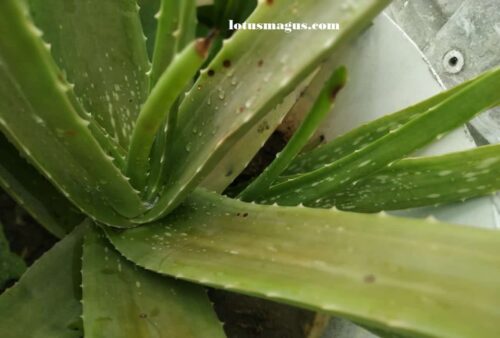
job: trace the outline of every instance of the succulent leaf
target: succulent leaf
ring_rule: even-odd
[[[81,247],[86,226],[82,224],[34,263],[14,286],[0,296],[0,337],[5,338],[36,337],[41,338],[78,338],[83,335],[79,327],[80,318],[82,310],[80,302],[81,294],[80,286],[81,280],[80,270],[81,264]]]
[[[316,75],[312,75],[307,78],[275,108],[264,116],[254,127],[238,140],[218,162],[200,185],[208,190],[221,193],[237,178],[267,141],[273,133],[289,114],[293,114],[296,105],[300,103],[302,98],[301,94]]]
[[[79,115],[67,93],[70,87],[60,76],[59,72],[43,42],[40,38],[40,33],[31,22],[21,1],[7,0],[0,3],[0,128],[14,145],[48,178],[79,207],[93,217],[103,222],[123,226],[127,223],[122,215],[128,217],[136,216],[144,211],[144,207],[137,194],[120,171],[102,149],[87,127],[89,123]]]
[[[349,38],[360,32],[378,12],[382,10],[390,1],[359,0],[355,8],[346,8],[339,2],[310,0],[298,2],[287,0],[274,2],[260,2],[256,10],[249,18],[249,22],[289,22],[299,13],[303,22],[338,21],[344,29],[338,31],[297,31],[292,36],[282,31],[263,31],[242,30],[237,32],[229,39],[207,70],[203,72],[179,109],[178,126],[171,156],[176,160],[175,166],[169,167],[167,185],[157,204],[142,217],[136,219],[137,222],[146,222],[165,215],[175,208],[189,192],[193,190],[235,143],[275,107],[309,74],[317,67],[326,55],[336,49]],[[303,49],[306,44],[311,48]]]
[[[185,338],[206,337],[225,337],[223,330],[212,308],[204,289],[186,282],[179,281],[144,270],[123,258],[110,244],[100,229],[93,227],[85,236],[83,251],[83,317],[85,338],[104,338],[115,337],[126,338],[149,337],[181,337]]]
[[[337,93],[343,88],[347,80],[347,71],[344,66],[335,71],[324,85],[311,110],[301,124],[281,153],[279,153],[273,162],[239,195],[239,198],[245,201],[253,201],[271,186],[272,184],[290,164],[297,155],[304,147],[308,142],[326,116],[332,109]]]
[[[477,114],[500,103],[500,68],[485,73],[456,93],[416,117],[410,121],[363,148],[349,155],[322,168],[294,177],[289,180],[273,186],[261,197],[261,201],[277,202],[283,205],[295,205],[299,203],[310,204],[350,184],[387,166],[427,144],[441,137],[446,133],[464,124]]]
[[[21,158],[18,151],[7,140],[0,132],[0,186],[40,224],[55,236],[61,238],[71,231],[79,224],[83,221],[84,216],[48,181],[34,168],[25,160]]]
[[[475,197],[488,195],[500,190],[500,145],[490,145],[467,151],[432,157],[415,158],[405,159],[358,182],[315,203],[315,207],[331,207],[335,205],[338,209],[360,212],[375,212],[383,210],[394,210],[463,201]]]
[[[151,74],[151,88],[154,88],[154,86],[168,66],[173,60],[176,54],[181,52],[195,37],[196,19],[196,1],[192,0],[176,1],[162,0],[159,10],[155,17],[157,20],[157,24]]]
[[[115,139],[123,149],[127,150],[131,134],[140,109],[148,94],[149,80],[146,74],[150,67],[136,2],[135,0],[75,1],[70,4],[65,0],[51,1],[49,6],[45,0],[28,0],[29,8],[36,26],[43,31],[45,40],[51,44],[51,52],[57,64],[65,73],[68,80],[76,85],[74,89],[79,101],[111,138]]]
[[[197,190],[175,213],[158,223],[118,232],[110,229],[108,233],[112,242],[123,255],[142,267],[179,278],[339,315],[376,328],[419,336],[446,337],[497,337],[500,332],[497,322],[500,315],[497,304],[500,299],[500,273],[498,269],[500,248],[500,233],[494,231],[385,216],[347,213],[334,210],[266,206],[244,203]]]
[[[285,171],[282,178],[278,181],[285,181],[289,179],[294,175],[310,172],[321,168],[353,153],[365,147],[392,132],[433,107],[434,107],[466,87],[477,79],[474,79],[457,86],[451,89],[438,94],[423,101],[394,113],[387,115],[365,124],[348,132],[347,133],[332,140],[326,144],[310,151],[299,154]]]
[[[210,43],[209,39],[198,39],[187,46],[181,53],[177,55],[169,66],[161,76],[141,110],[133,133],[129,152],[127,160],[127,166],[126,171],[130,178],[133,186],[140,190],[144,189],[146,185],[150,154],[156,136],[164,121],[168,121],[166,128],[168,128],[166,138],[168,141],[168,133],[175,132],[175,127],[170,118],[170,114],[175,114],[178,112],[172,111],[172,107],[185,87],[194,76],[205,59]],[[166,163],[171,165],[174,163]]]
[[[348,318],[362,324],[385,330],[425,337],[497,337],[500,331],[497,324],[500,316],[497,305],[500,300],[500,234],[495,231],[379,215],[356,214],[331,210],[249,204],[196,190],[181,207],[162,221],[150,225],[122,231],[109,229],[108,234],[115,247],[130,260],[145,268],[176,277],[216,287],[267,298]]]

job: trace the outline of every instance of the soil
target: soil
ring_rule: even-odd
[[[36,222],[32,217],[4,192],[0,188],[0,222],[3,226],[6,237],[9,242],[11,251],[19,255],[29,266],[46,251],[52,247],[57,242],[57,238],[52,235]]]
[[[220,319],[224,324],[224,328],[226,333],[229,338],[304,338],[310,330],[315,316],[314,312],[300,309],[277,303],[270,301],[224,291],[211,289],[209,292],[209,297],[214,303],[215,310]]]

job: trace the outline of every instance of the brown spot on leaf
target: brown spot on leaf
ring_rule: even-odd
[[[331,92],[330,96],[330,100],[333,101],[335,100],[337,95],[343,87],[343,85],[339,85],[335,87],[334,87]]]
[[[369,274],[364,277],[364,282],[370,284],[374,283],[376,280],[376,279],[375,275],[371,274]]]
[[[268,5],[272,5],[274,2],[274,0],[266,0],[266,2]]]
[[[262,67],[264,63],[265,62],[261,59],[260,59],[257,64],[259,66],[257,67]]]
[[[208,76],[210,76],[211,77],[215,75],[215,71],[212,69],[208,70],[208,74],[207,72]]]
[[[78,133],[74,130],[66,130],[65,133],[66,136],[71,137],[78,135],[76,134]]]
[[[143,319],[148,317],[146,313],[141,313],[138,315],[140,316],[138,317]]]
[[[201,38],[196,40],[195,48],[197,53],[199,54],[201,58],[205,59],[207,57],[212,41],[212,37],[210,36],[206,38]]]
[[[223,65],[226,69],[227,68],[231,67],[231,61],[228,59],[227,59],[223,61]]]

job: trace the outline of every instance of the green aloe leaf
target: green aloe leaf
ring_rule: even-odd
[[[412,152],[441,137],[446,133],[464,124],[477,114],[500,103],[500,68],[484,74],[454,94],[405,124],[365,147],[341,159],[314,171],[303,174],[271,187],[267,193],[260,200],[267,203],[277,202],[284,205],[296,205],[300,203],[312,204],[316,201],[366,176],[391,164]]]
[[[180,58],[182,52],[195,38],[195,32],[197,24],[196,19],[196,4],[194,0],[189,0],[180,2],[176,1],[168,1],[166,0],[161,2],[161,6],[155,17],[158,22],[155,37],[155,44],[151,77],[151,85],[154,86],[173,62]],[[162,186],[164,179],[164,174],[167,164],[165,159],[169,157],[170,145],[172,144],[176,125],[178,107],[182,97],[181,95],[174,103],[169,114],[163,121],[163,126],[157,134],[150,159],[150,167],[148,181],[146,188],[146,197],[149,201],[154,198]],[[177,88],[181,91],[187,90],[191,87],[194,76],[197,69],[192,72],[192,77],[187,82],[186,88],[182,88],[179,84],[174,91],[178,93]],[[179,82],[177,77],[176,82]]]
[[[268,31],[240,30],[227,40],[218,55],[201,75],[179,109],[178,123],[171,155],[175,160],[175,166],[169,167],[167,186],[157,205],[137,221],[142,222],[158,218],[168,213],[210,172],[233,145],[275,107],[308,75],[315,69],[326,56],[368,25],[371,19],[387,5],[390,1],[358,0],[356,6],[344,6],[339,2],[311,0],[298,2],[289,0],[271,2],[260,2],[248,21],[253,23],[264,22],[287,22],[299,19],[303,22],[339,22],[343,29],[339,31],[297,31],[289,35],[282,31]],[[303,48],[304,44],[311,48]]]
[[[67,94],[70,88],[61,78],[58,70],[40,37],[40,33],[31,22],[22,1],[7,0],[0,3],[0,129],[21,152],[75,204],[93,217],[110,224],[127,224],[122,216],[133,217],[143,212],[144,208],[137,194],[119,170],[101,148],[87,127],[89,123],[80,116]]]
[[[3,289],[8,282],[14,280],[18,279],[23,273],[26,269],[26,265],[22,259],[18,256],[10,251],[9,244],[4,234],[2,225],[0,222],[0,289]]]
[[[143,31],[146,38],[146,44],[149,56],[152,59],[156,37],[157,25],[157,21],[155,18],[156,13],[158,12],[161,4],[161,0],[138,0],[137,2],[140,9],[139,10]]]
[[[181,92],[197,72],[206,56],[210,43],[208,39],[199,39],[192,42],[179,54],[162,74],[142,108],[139,116],[137,120],[137,124],[132,136],[129,154],[128,153],[126,173],[130,176],[133,185],[142,191],[146,185],[149,166],[150,153],[153,147],[155,138],[165,120],[168,122],[166,128],[166,140],[169,140],[170,129],[175,127],[175,119],[170,116],[178,114],[173,107]]]
[[[257,153],[288,114],[293,114],[296,106],[301,100],[301,94],[306,86],[312,81],[310,76],[305,80],[274,109],[263,117],[254,127],[238,140],[210,172],[200,185],[208,190],[222,193],[239,175],[247,166],[251,160]]]
[[[85,337],[90,338],[107,337],[133,338],[142,337],[181,337],[185,338],[204,337],[225,337],[223,330],[212,308],[204,289],[186,282],[178,281],[139,268],[121,256],[109,243],[101,231],[95,227],[86,234],[83,250],[83,316]]]
[[[497,306],[500,299],[500,233],[495,231],[378,215],[355,214],[332,210],[267,206],[245,203],[197,190],[177,211],[156,224],[122,231],[109,230],[108,235],[117,249],[129,259],[142,267],[179,278],[266,298],[345,317],[365,325],[385,330],[425,337],[498,337],[500,313]]]
[[[394,165],[360,181],[315,203],[316,207],[331,207],[335,205],[338,209],[360,212],[374,212],[384,210],[394,210],[431,205],[442,204],[461,201],[475,197],[487,195],[500,190],[500,144],[482,147],[467,151],[432,157],[404,159]]]
[[[245,189],[238,197],[245,201],[252,201],[268,188],[277,179],[309,141],[323,120],[332,109],[337,93],[343,88],[347,80],[347,71],[344,66],[335,71],[326,82],[323,89],[319,94],[312,108],[283,150],[279,153],[271,164],[249,185]]]
[[[65,0],[46,1],[42,0],[28,0],[30,12],[37,27],[43,31],[44,39],[51,44],[51,51],[55,60],[70,82],[75,84],[75,92],[83,106],[104,129],[113,138],[126,150],[141,106],[147,96],[149,85],[149,80],[146,74],[150,68],[136,1],[132,0],[109,0],[105,1],[93,0],[69,2]]]
[[[34,168],[25,160],[21,158],[19,152],[5,138],[1,133],[0,136],[0,186],[39,223],[55,236],[61,238],[72,230],[83,221],[84,216],[48,181]]]
[[[80,284],[81,280],[80,270],[81,264],[81,247],[86,226],[82,225],[46,253],[28,269],[19,282],[0,296],[0,337],[5,338],[35,337],[40,338],[78,338],[82,336],[80,326],[81,306],[80,300],[81,296]]]
[[[310,172],[323,167],[364,148],[379,139],[396,130],[413,119],[439,104],[445,100],[456,94],[477,79],[473,79],[460,85],[395,113],[384,116],[354,129],[324,145],[307,152],[298,155],[284,173],[284,177],[279,180],[282,182],[288,180],[294,175]]]
[[[155,17],[158,22],[155,37],[155,44],[152,62],[151,79],[151,88],[155,85],[165,70],[172,61],[177,53],[179,53],[195,38],[196,20],[196,0],[173,1],[169,0],[162,0],[160,8]]]

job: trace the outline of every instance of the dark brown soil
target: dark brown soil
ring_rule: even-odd
[[[0,188],[0,223],[2,223],[6,237],[9,242],[11,250],[22,258],[29,266],[46,251],[51,248],[57,239],[36,222],[32,217],[5,193]]]
[[[314,317],[314,313],[306,310],[299,309],[270,301],[219,290],[210,290],[209,295],[214,304],[215,309],[219,318],[224,324],[224,328],[228,337],[233,338],[305,338],[311,327]]]

